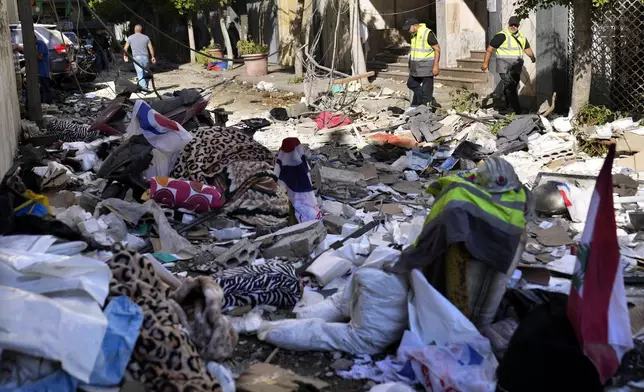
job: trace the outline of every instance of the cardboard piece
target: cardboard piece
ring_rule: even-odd
[[[641,151],[636,154],[632,156],[618,159],[615,160],[614,166],[631,169],[635,171],[640,171],[644,170],[644,151]]]
[[[357,172],[362,173],[364,177],[365,180],[377,179],[378,177],[376,166],[372,164],[366,164],[361,167],[357,169]]]
[[[549,286],[550,277],[550,273],[548,269],[538,266],[528,265],[522,264],[517,267],[522,271],[522,279],[529,283],[537,284],[545,286]]]
[[[396,204],[393,204],[389,203],[391,204],[384,204],[382,205],[382,209],[383,213],[390,215],[405,216],[405,215],[400,205]],[[376,205],[376,209],[378,209],[377,207]]]
[[[536,235],[537,241],[543,245],[549,247],[556,247],[564,245],[572,244],[573,242],[568,233],[563,227],[557,226],[553,226],[547,229],[543,229],[538,227],[531,230],[532,233]]]
[[[257,363],[249,367],[237,380],[237,390],[241,392],[294,392],[304,390],[311,392],[318,391],[328,387],[329,384],[317,379],[300,376],[292,372],[270,364],[262,363]]]
[[[644,150],[644,135],[639,135],[635,133],[631,132],[624,132],[623,136],[617,139],[616,144],[616,152],[638,153]]]
[[[421,182],[415,181],[399,181],[393,184],[392,188],[398,192],[405,194],[415,194],[422,195],[425,191]]]

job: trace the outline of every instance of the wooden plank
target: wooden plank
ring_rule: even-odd
[[[345,84],[352,81],[359,80],[365,78],[371,77],[375,75],[375,71],[372,71],[365,73],[345,78],[341,79],[334,80],[332,84],[334,85]]]

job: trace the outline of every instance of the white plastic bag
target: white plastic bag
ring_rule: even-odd
[[[400,382],[390,383],[376,385],[370,389],[370,392],[415,392],[416,390],[408,385]]]
[[[407,325],[407,304],[408,287],[407,280],[400,276],[382,271],[383,266],[398,259],[401,252],[385,247],[379,247],[372,253],[363,266],[356,270],[344,291],[336,294],[324,301],[313,306],[307,311],[299,312],[300,317],[310,316],[317,318],[263,322],[258,333],[259,338],[277,346],[291,350],[341,351],[356,355],[380,353],[390,345],[399,340]],[[327,321],[339,321],[346,318],[350,319],[349,323],[331,322]],[[318,317],[325,317],[326,321]]]
[[[416,269],[411,272],[411,285],[413,294],[410,298],[408,307],[410,331],[419,337],[421,342],[426,345],[435,342],[454,342],[465,341],[474,336],[481,336],[474,324],[470,321],[448,300],[429,284],[421,272]]]
[[[107,297],[111,272],[108,266],[103,262],[79,255],[69,256],[40,253],[4,248],[0,248],[0,285],[12,287],[38,294],[57,293],[68,291],[79,290],[83,291],[93,298],[96,302],[102,305]]]
[[[495,372],[498,365],[488,340],[481,335],[476,328],[457,308],[430,285],[419,270],[413,270],[411,274],[412,295],[409,301],[409,323],[412,335],[405,335],[398,352],[399,359],[409,359],[419,382],[429,391],[439,392],[453,390],[479,392],[493,392],[496,387]]]
[[[466,343],[441,344],[429,345],[422,349],[413,351],[409,354],[412,359],[411,363],[417,378],[427,391],[438,392],[458,391],[479,392],[494,392],[496,388],[496,371],[497,363],[487,339],[480,337]],[[480,354],[485,351],[486,357]]]
[[[84,382],[88,382],[100,350],[107,326],[107,320],[95,300],[81,295],[50,298],[18,289],[0,285],[0,348],[0,352],[4,349],[20,352],[30,355],[59,361],[66,372]]]

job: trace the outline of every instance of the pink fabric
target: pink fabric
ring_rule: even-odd
[[[332,128],[351,124],[352,122],[351,118],[342,114],[334,114],[330,112],[321,112],[316,118],[316,122],[318,129],[328,128]]]
[[[167,177],[152,177],[150,185],[150,197],[157,202],[166,206],[182,208],[199,213],[210,211],[210,210],[220,208],[224,202],[221,190],[213,186],[191,181],[174,179]]]

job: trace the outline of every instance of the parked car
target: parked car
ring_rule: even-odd
[[[72,44],[77,54],[80,48],[80,44],[81,44],[79,37],[73,32],[63,32],[63,35],[72,42]]]
[[[57,81],[73,75],[77,70],[77,66],[75,57],[76,53],[73,42],[61,32],[53,28],[49,25],[41,25],[35,24],[34,31],[37,37],[47,45],[49,49],[49,59],[52,78]],[[13,43],[21,45],[23,44],[22,30],[20,25],[10,25],[11,39]],[[21,62],[24,67],[24,56],[20,53]]]

